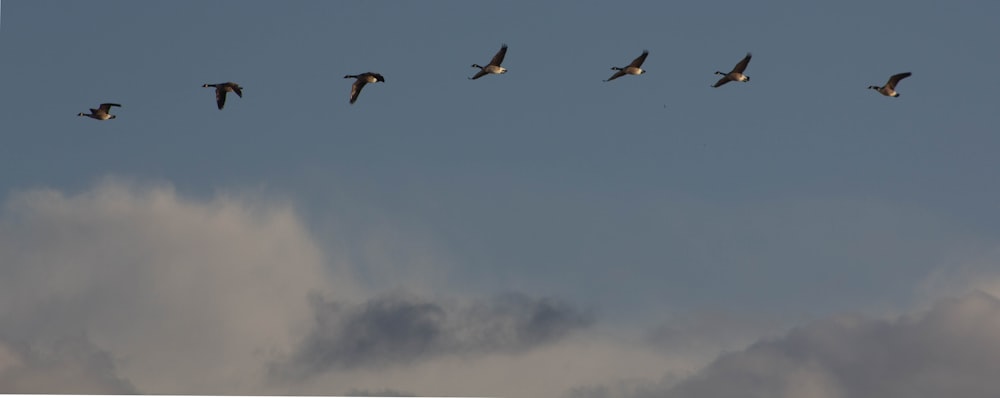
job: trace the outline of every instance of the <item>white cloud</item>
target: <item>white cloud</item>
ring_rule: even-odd
[[[606,360],[603,366],[588,365],[584,358],[598,346],[602,357],[610,357],[615,349],[588,343],[586,351],[567,341],[568,332],[590,325],[590,316],[561,301],[515,294],[484,299],[447,299],[419,296],[396,302],[365,290],[346,265],[331,263],[289,205],[273,201],[261,203],[240,195],[218,195],[210,200],[183,198],[166,185],[141,186],[110,180],[75,195],[41,188],[10,195],[0,214],[0,391],[46,393],[284,394],[298,392],[324,394],[366,391],[431,392],[444,390],[459,394],[554,391],[614,368]],[[422,307],[445,318],[427,325],[442,328],[427,352],[405,353],[387,369],[344,363],[382,364],[381,347],[396,348],[399,342],[384,342],[369,355],[364,347],[344,346],[356,341],[369,342],[394,330],[356,331],[381,325],[421,326],[392,318]],[[302,350],[330,347],[332,352],[351,352],[362,356],[326,359],[306,383],[291,383],[273,378],[274,365],[309,354]],[[560,371],[545,371],[557,364],[587,369],[555,383],[536,379],[541,373],[562,377]],[[647,355],[640,363],[655,361],[655,355]],[[310,294],[323,300],[310,302]]]
[[[349,293],[353,284],[341,271],[334,275],[326,266],[324,256],[291,209],[283,204],[256,204],[223,194],[209,201],[184,200],[168,186],[139,187],[108,180],[88,191],[70,196],[52,190],[34,190],[11,195],[4,208],[0,226],[0,338],[15,346],[50,347],[69,336],[78,336],[95,349],[113,357],[112,371],[145,392],[222,392],[231,393],[255,391],[266,358],[291,348],[297,335],[307,328],[311,314],[306,297],[309,292],[332,289],[338,294]]]

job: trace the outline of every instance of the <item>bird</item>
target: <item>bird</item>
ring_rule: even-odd
[[[641,68],[641,66],[647,57],[649,53],[647,50],[643,50],[642,54],[636,58],[627,66],[623,68],[619,67],[613,67],[610,69],[618,71],[608,79],[604,80],[605,82],[609,82],[627,74],[634,75],[639,75],[647,72]]]
[[[357,75],[348,75],[344,76],[345,79],[350,78],[357,79],[352,85],[350,100],[350,104],[354,104],[356,101],[363,87],[368,83],[385,82],[384,78],[381,74],[372,72],[368,72]]]
[[[242,90],[243,88],[236,83],[230,82],[225,83],[211,84],[205,84],[201,87],[214,87],[215,89],[217,106],[219,110],[223,109],[226,99],[227,92],[234,92],[240,97],[242,97]]]
[[[502,44],[501,48],[494,56],[488,65],[485,66],[481,66],[477,64],[472,64],[472,67],[481,69],[474,76],[469,78],[472,81],[488,74],[502,74],[507,72],[506,68],[500,66],[504,59],[507,52],[508,47],[506,44]]]
[[[899,97],[900,93],[896,92],[895,87],[899,82],[899,81],[912,75],[912,73],[908,72],[900,73],[891,76],[885,85],[880,87],[874,85],[870,85],[867,89],[873,89],[877,91],[881,94],[885,96],[894,97]]]
[[[97,109],[91,108],[89,109],[91,113],[89,114],[81,112],[77,116],[86,116],[100,121],[111,119],[115,119],[116,115],[109,114],[111,107],[121,107],[121,104],[111,103],[102,103]]]
[[[738,63],[734,67],[729,73],[724,73],[720,71],[716,71],[715,74],[720,75],[724,75],[711,87],[716,88],[725,84],[731,81],[747,82],[751,79],[743,73],[748,65],[752,55],[748,52],[744,58]]]

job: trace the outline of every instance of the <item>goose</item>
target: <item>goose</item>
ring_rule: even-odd
[[[472,67],[481,69],[475,76],[468,78],[471,80],[475,80],[488,74],[501,74],[506,73],[507,69],[500,66],[503,61],[508,49],[507,45],[503,44],[498,52],[494,56],[488,65],[484,66],[481,66],[477,64],[472,64]]]
[[[381,74],[372,72],[368,72],[357,75],[348,75],[344,76],[345,79],[350,78],[357,79],[352,85],[350,101],[350,104],[354,104],[356,101],[363,87],[368,83],[385,82],[384,78]]]
[[[642,54],[636,58],[627,66],[623,68],[619,67],[613,67],[610,69],[618,71],[608,79],[604,80],[605,82],[609,82],[627,74],[634,75],[639,75],[645,73],[646,71],[640,68],[647,57],[649,52],[647,50],[643,50]]]
[[[885,96],[894,97],[898,97],[900,94],[896,92],[895,87],[899,82],[899,81],[912,75],[913,73],[907,72],[896,74],[891,76],[885,85],[880,87],[872,85],[867,88],[877,90],[881,94]]]
[[[121,107],[121,104],[111,103],[102,103],[97,109],[91,108],[89,109],[91,113],[89,114],[81,112],[77,116],[86,116],[100,121],[111,119],[115,119],[116,115],[109,114],[111,107]]]
[[[231,82],[225,82],[227,83],[209,84],[205,84],[201,87],[214,87],[215,89],[217,106],[219,110],[223,109],[226,99],[227,92],[234,92],[240,97],[242,97],[242,87],[235,83]]]
[[[752,57],[751,53],[748,52],[744,58],[738,63],[734,67],[729,73],[724,73],[720,71],[716,71],[715,74],[720,75],[724,76],[711,87],[716,88],[725,84],[731,81],[747,82],[751,79],[743,73]]]

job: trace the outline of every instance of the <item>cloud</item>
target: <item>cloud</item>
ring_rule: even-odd
[[[445,356],[473,356],[494,353],[517,353],[557,341],[573,331],[590,325],[593,319],[585,312],[554,299],[538,299],[512,293],[462,304],[444,301],[436,302],[402,293],[391,293],[357,304],[326,300],[320,297],[313,298],[316,326],[289,360],[273,364],[272,375],[279,379],[297,380],[332,370],[349,370],[404,365]]]
[[[613,398],[618,397],[641,398],[659,398],[664,396],[664,391],[677,382],[676,376],[669,374],[657,382],[644,379],[631,379],[619,380],[611,383],[576,387],[570,390],[566,395],[573,398]]]
[[[344,395],[352,397],[416,397],[417,395],[412,393],[393,390],[391,389],[386,389],[374,391],[354,389],[349,391]]]
[[[11,194],[0,209],[0,391],[34,393],[277,394],[295,393],[317,395],[339,392],[385,395],[436,394],[448,395],[563,396],[582,398],[730,396],[896,397],[959,396],[976,398],[1000,396],[1000,319],[1000,304],[989,258],[975,268],[980,292],[935,302],[928,310],[891,320],[852,316],[833,317],[801,326],[783,335],[743,346],[750,337],[771,334],[773,324],[758,317],[723,313],[681,316],[643,335],[627,336],[630,325],[598,324],[590,312],[562,300],[511,293],[483,298],[430,296],[427,292],[374,294],[362,288],[347,264],[330,261],[291,206],[279,201],[260,201],[247,196],[222,193],[206,199],[184,198],[167,186],[106,181],[77,194],[38,189]],[[713,359],[718,351],[744,347]]]
[[[678,315],[646,332],[644,338],[645,342],[651,347],[662,351],[666,355],[684,355],[689,356],[710,354],[713,358],[722,352],[741,349],[764,336],[773,336],[788,329],[788,321],[783,321],[772,315],[756,313],[715,310],[703,310]]]
[[[136,389],[126,380],[119,377],[109,353],[96,347],[83,336],[68,336],[60,340],[40,344],[36,341],[30,342],[14,342],[0,339],[0,390],[4,393],[36,393],[40,391],[58,394],[137,394]]]
[[[73,392],[93,391],[163,393],[234,393],[258,391],[268,358],[289,350],[312,319],[307,294],[316,291],[350,292],[353,284],[345,271],[328,268],[324,256],[290,207],[281,203],[259,203],[223,193],[208,201],[181,198],[166,185],[141,186],[109,180],[76,195],[41,189],[11,194],[0,216],[0,342],[6,349],[0,391],[27,390],[40,393],[63,391],[60,385],[77,384]]]
[[[108,179],[77,194],[38,188],[9,194],[0,211],[0,391],[34,393],[239,394],[243,395],[346,392],[383,395],[407,395],[444,390],[452,395],[476,395],[480,392],[516,392],[531,395],[543,388],[558,389],[565,384],[536,381],[539,367],[550,368],[563,359],[584,357],[570,338],[594,322],[589,313],[557,299],[531,297],[514,293],[484,298],[441,298],[399,293],[372,294],[355,278],[350,263],[331,261],[290,205],[278,200],[260,200],[251,195],[220,193],[208,198],[183,198],[167,184],[140,184]],[[323,373],[303,383],[286,382]]]
[[[802,326],[777,339],[760,341],[741,351],[722,355],[703,370],[679,383],[646,384],[644,388],[617,388],[613,385],[574,389],[568,395],[572,397],[620,397],[637,398],[657,395],[673,398],[704,397],[802,397],[833,398],[867,396],[890,398],[909,398],[955,396],[981,398],[1000,396],[1000,333],[1000,299],[983,292],[977,292],[960,298],[941,300],[926,312],[889,320],[879,320],[853,316],[834,317]]]

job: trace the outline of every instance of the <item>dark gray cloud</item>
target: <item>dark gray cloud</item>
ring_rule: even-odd
[[[5,393],[55,394],[136,394],[137,390],[129,381],[119,376],[110,354],[94,345],[83,334],[63,337],[52,341],[45,339],[16,340],[0,338],[0,392]]]
[[[289,360],[273,364],[271,368],[272,376],[282,379],[307,377],[330,370],[343,370],[405,364],[447,355],[478,355],[496,352],[516,353],[559,340],[574,330],[589,326],[593,321],[589,314],[557,300],[532,298],[518,294],[507,294],[462,305],[446,302],[435,302],[406,294],[394,293],[378,297],[357,305],[327,300],[314,295],[312,301],[316,320],[315,329],[308,335]]]
[[[632,384],[627,389],[611,385],[577,388],[567,395],[577,398],[642,398],[652,396],[675,398],[704,397],[804,397],[827,398],[854,397],[907,398],[935,397],[994,398],[1000,396],[1000,307],[1000,299],[980,292],[960,298],[940,301],[925,313],[888,320],[875,320],[852,316],[837,317],[815,322],[793,330],[781,338],[757,342],[744,350],[723,355],[697,374],[678,383]]]

